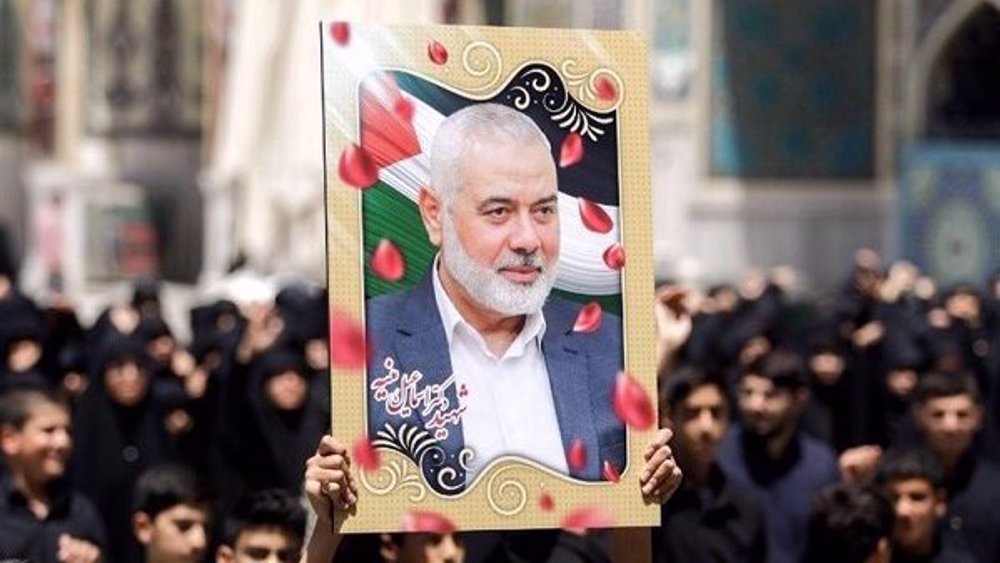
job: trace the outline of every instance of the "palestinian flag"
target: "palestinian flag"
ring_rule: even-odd
[[[428,154],[438,127],[448,115],[470,104],[489,101],[515,107],[533,118],[551,143],[554,161],[559,164],[561,144],[572,131],[582,137],[583,159],[569,167],[557,167],[561,229],[560,265],[554,292],[580,302],[599,301],[603,309],[621,315],[621,273],[605,264],[604,253],[613,244],[620,241],[617,125],[615,113],[599,114],[579,106],[566,92],[560,76],[545,65],[526,66],[496,97],[475,101],[411,74],[401,71],[372,74],[362,82],[359,90],[360,114],[359,141],[379,170],[378,183],[363,192],[364,250],[369,259],[382,238],[392,240],[402,253],[407,267],[403,279],[389,283],[371,272],[370,259],[366,261],[365,290],[368,297],[399,291],[417,285],[437,251],[428,241],[416,204],[420,188],[430,183],[430,159]],[[581,197],[601,207],[613,223],[609,232],[602,233],[586,228],[581,211]]]

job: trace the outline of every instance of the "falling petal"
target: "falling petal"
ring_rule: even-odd
[[[352,451],[354,460],[363,471],[374,471],[378,469],[380,465],[380,456],[377,450],[373,446],[369,438],[365,435],[360,437],[354,442]]]
[[[605,76],[600,76],[595,82],[595,87],[598,98],[603,101],[608,102],[612,102],[616,100],[618,96],[617,88],[612,80]]]
[[[448,51],[441,43],[433,39],[428,45],[427,51],[429,59],[435,64],[440,65],[444,65],[448,59]]]
[[[356,369],[364,367],[367,359],[368,349],[364,332],[360,325],[348,316],[340,313],[330,313],[330,360],[333,367],[348,369]]]
[[[396,99],[394,104],[393,111],[399,118],[409,122],[411,121],[414,113],[414,105],[412,100],[400,93]]]
[[[383,280],[390,282],[396,282],[403,278],[405,271],[405,261],[402,254],[394,243],[387,239],[382,239],[377,246],[372,255],[371,261],[372,269],[377,276]]]
[[[341,155],[339,163],[339,174],[342,180],[347,184],[357,188],[364,189],[374,185],[378,179],[378,170],[367,150],[352,143]]]
[[[609,461],[605,460],[602,467],[602,474],[605,480],[610,482],[617,483],[620,481],[621,477],[619,472],[617,468]]]
[[[580,310],[573,328],[574,332],[594,332],[600,328],[602,321],[602,310],[600,304],[596,302],[590,302]]]
[[[608,267],[614,270],[620,270],[625,264],[625,253],[623,248],[619,243],[615,243],[607,248],[603,255],[603,260]]]
[[[600,508],[588,507],[583,507],[574,510],[565,516],[560,526],[566,530],[574,531],[598,528],[607,528],[613,526],[613,519],[610,513]]]
[[[576,471],[582,470],[586,467],[587,459],[587,454],[586,447],[582,440],[577,439],[573,442],[567,456],[570,469]]]
[[[559,167],[565,168],[577,163],[583,158],[584,153],[582,137],[576,133],[571,133],[566,136],[561,145]]]
[[[408,512],[403,516],[402,527],[404,532],[413,533],[419,532],[421,533],[448,534],[456,532],[456,528],[453,522],[445,516],[436,512],[415,510]]]
[[[542,511],[549,512],[555,508],[555,504],[554,499],[551,494],[547,492],[543,492],[539,498],[539,505]]]
[[[350,25],[346,22],[333,22],[330,26],[330,34],[335,43],[341,46],[345,46],[349,43],[350,37]]]
[[[605,234],[611,231],[613,225],[613,221],[604,209],[600,205],[590,201],[580,196],[579,201],[579,208],[582,221],[585,227],[594,232]]]
[[[617,417],[628,426],[637,430],[645,430],[651,428],[656,421],[656,417],[652,402],[648,394],[639,382],[624,372],[619,372],[615,382],[613,398],[614,410]]]

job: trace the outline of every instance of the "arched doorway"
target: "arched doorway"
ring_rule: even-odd
[[[990,3],[982,3],[973,11],[946,44],[932,63],[926,88],[925,136],[930,139],[967,140],[1000,140],[1000,29],[1000,9]]]

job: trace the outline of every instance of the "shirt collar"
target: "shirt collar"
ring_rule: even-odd
[[[439,274],[440,254],[438,254],[432,265],[432,282],[435,299],[449,346],[451,347],[455,332],[461,328],[472,335],[482,347],[484,351],[488,350],[480,334],[465,320],[443,288]],[[536,340],[540,343],[546,329],[546,323],[543,312],[540,310],[527,315],[522,330],[505,353],[505,357],[510,356],[520,355],[528,344]]]
[[[49,499],[49,519],[66,515],[71,505],[72,493],[65,478],[60,478],[51,482],[46,488]],[[27,500],[23,493],[15,487],[12,478],[8,475],[0,480],[0,508],[8,510],[14,507],[19,507],[27,509]]]

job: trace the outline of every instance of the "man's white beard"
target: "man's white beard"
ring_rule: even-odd
[[[441,261],[453,278],[476,303],[495,312],[508,316],[525,315],[540,311],[556,281],[556,263],[544,264],[540,251],[527,255],[520,255],[507,250],[489,267],[484,267],[475,262],[465,250],[446,211],[442,227],[442,238]],[[513,282],[503,277],[499,269],[519,266],[540,267],[539,275],[529,284]]]

